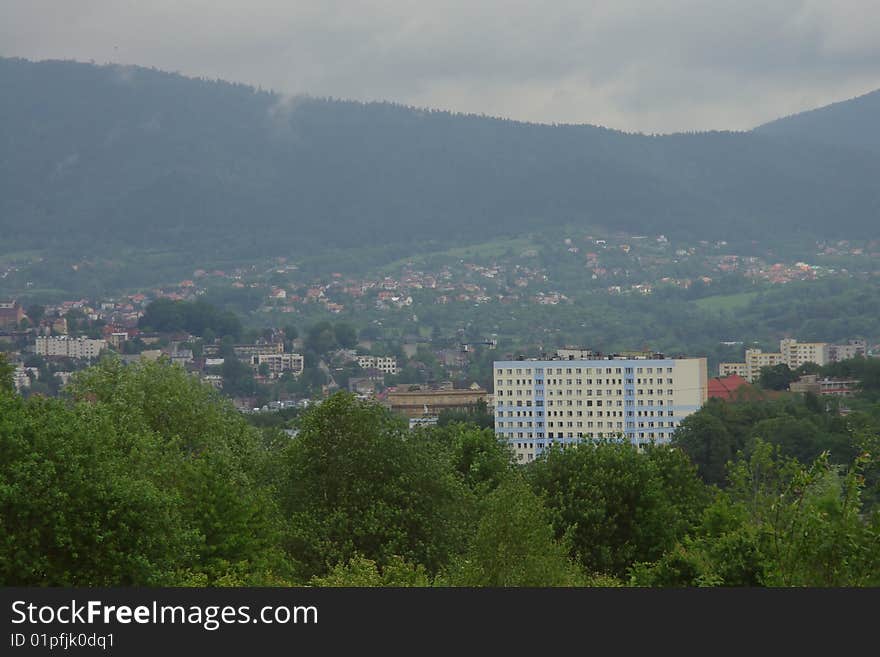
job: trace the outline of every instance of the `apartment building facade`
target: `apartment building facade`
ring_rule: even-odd
[[[395,357],[383,357],[363,355],[359,355],[357,358],[358,365],[364,369],[376,369],[386,374],[394,375],[398,373],[398,369],[397,362]]]
[[[829,345],[828,352],[829,362],[838,362],[858,357],[867,357],[867,342],[864,340],[850,340],[845,344],[835,344]]]
[[[807,363],[813,363],[820,366],[849,359],[860,355],[865,356],[867,352],[866,342],[862,340],[851,340],[845,345],[839,345],[822,342],[800,342],[793,338],[781,339],[779,352],[764,352],[760,349],[745,349],[745,363],[719,363],[719,376],[739,375],[753,383],[759,378],[761,368],[784,364],[793,370]]]
[[[647,354],[643,356],[597,356],[586,359],[568,359],[496,361],[494,367],[495,432],[511,446],[519,463],[530,462],[552,445],[569,446],[585,440],[622,437],[637,445],[668,443],[682,420],[700,408],[707,398],[708,376],[706,358],[668,358],[661,354]]]
[[[793,370],[806,363],[815,363],[816,365],[823,366],[830,362],[829,357],[829,344],[824,342],[804,343],[798,342],[796,339],[788,338],[780,341],[780,351],[783,357],[783,361]]]
[[[304,365],[304,360],[302,354],[290,353],[272,353],[268,354],[256,354],[251,357],[251,361],[252,365],[258,368],[262,365],[267,365],[269,374],[272,378],[277,378],[285,372],[292,372],[294,376],[298,376],[303,373]]]
[[[233,345],[233,351],[236,357],[241,360],[250,360],[253,356],[262,355],[271,355],[284,353],[284,344],[281,342],[269,342],[262,344],[251,344]]]
[[[83,337],[55,336],[36,336],[35,353],[40,356],[53,357],[64,357],[78,359],[93,359],[98,357],[101,351],[107,348],[107,341],[102,339],[91,339]]]

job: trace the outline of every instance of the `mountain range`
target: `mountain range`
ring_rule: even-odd
[[[453,245],[528,234],[568,226],[734,241],[877,237],[880,206],[880,92],[774,121],[747,132],[712,132],[653,135],[626,133],[588,125],[544,125],[396,105],[281,95],[240,84],[192,78],[145,68],[3,58],[0,62],[0,242],[3,250],[55,247],[72,249],[175,248],[249,255],[311,253],[324,249],[394,245],[414,249],[427,242]]]

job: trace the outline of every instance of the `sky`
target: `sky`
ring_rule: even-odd
[[[66,59],[147,66],[189,75],[243,82],[289,95],[303,94],[362,100],[386,100],[412,105],[546,123],[589,123],[633,132],[656,133],[718,129],[744,130],[776,118],[880,89],[880,3],[876,0],[703,0],[545,0],[537,3],[518,0],[358,0],[0,0],[0,55],[34,59]]]

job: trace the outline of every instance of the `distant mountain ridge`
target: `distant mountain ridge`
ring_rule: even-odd
[[[645,137],[581,124],[553,126],[411,108],[388,103],[363,103],[310,98],[290,99],[243,85],[189,78],[144,68],[0,59],[0,243],[5,249],[50,246],[85,249],[119,246],[193,249],[250,254],[312,253],[323,248],[400,244],[415,249],[428,240],[454,244],[534,232],[565,225],[602,226],[619,230],[733,240],[779,238],[794,234],[834,237],[876,236],[880,206],[880,154],[846,141],[823,143],[797,137],[789,118],[747,133],[717,132]],[[862,128],[880,133],[877,116],[861,111]]]
[[[831,104],[827,106],[781,118],[757,127],[754,131],[759,134],[792,138],[821,143],[880,152],[880,89],[852,99]]]

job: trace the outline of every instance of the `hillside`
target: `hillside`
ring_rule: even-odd
[[[817,109],[778,119],[755,128],[754,132],[758,134],[790,138],[819,143],[862,149],[868,149],[880,154],[880,89],[850,100],[836,103]]]
[[[428,240],[451,245],[509,236],[566,224],[736,240],[783,238],[791,232],[830,237],[875,234],[880,204],[880,155],[843,146],[777,137],[771,128],[749,133],[711,133],[658,136],[633,135],[585,125],[541,125],[378,103],[367,104],[323,99],[289,99],[242,85],[196,79],[140,68],[0,58],[0,250],[53,247],[90,250],[120,246],[177,248],[202,253],[270,254],[311,253],[323,248],[392,245],[416,249]]]

